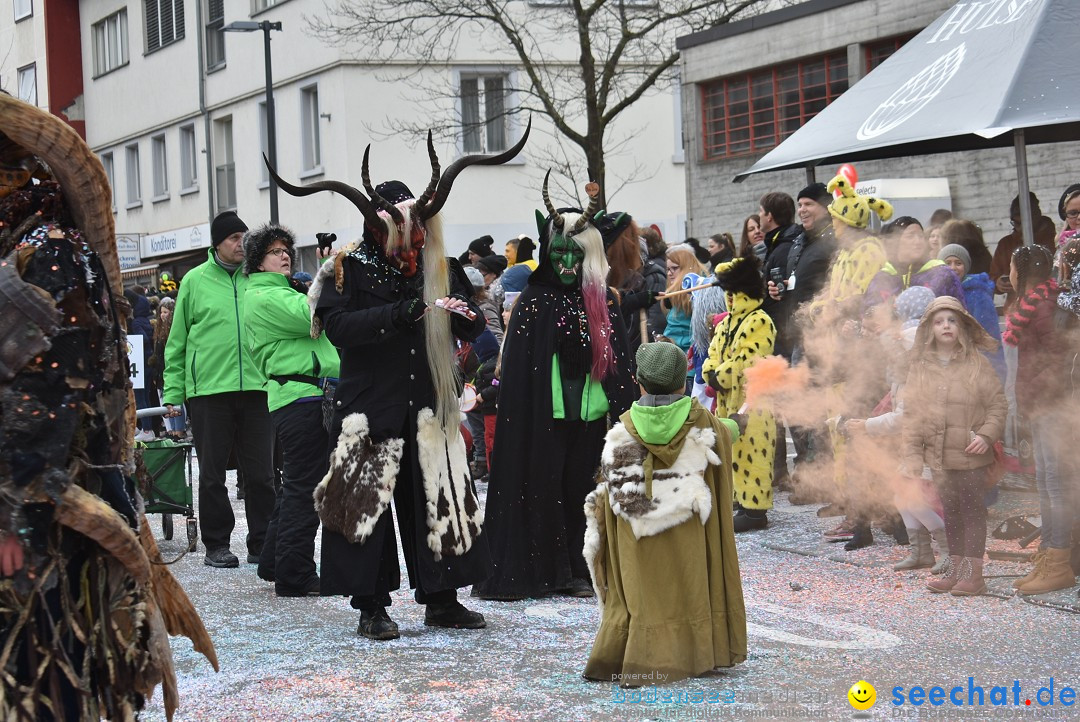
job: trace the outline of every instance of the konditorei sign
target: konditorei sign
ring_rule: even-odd
[[[144,235],[141,239],[141,254],[143,259],[188,251],[192,249],[207,248],[210,244],[210,228],[208,222],[160,233]]]

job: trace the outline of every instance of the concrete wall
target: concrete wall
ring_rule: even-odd
[[[863,59],[862,45],[878,40],[919,31],[954,4],[952,0],[913,0],[901,3],[878,0],[864,0],[773,26],[685,47],[682,51],[683,113],[687,143],[686,181],[689,234],[701,237],[726,229],[738,237],[744,217],[756,211],[761,194],[778,189],[794,196],[806,183],[805,171],[785,171],[759,174],[735,185],[731,178],[754,164],[764,152],[705,162],[703,158],[699,84],[725,76],[771,66],[848,47],[850,58]],[[990,246],[1011,230],[1007,209],[1017,190],[1015,155],[1012,148],[856,163],[860,179],[942,177],[949,179],[954,214],[979,223]],[[1041,200],[1043,211],[1061,227],[1056,211],[1061,192],[1070,184],[1080,181],[1080,172],[1066,161],[1080,151],[1080,142],[1028,147],[1028,159],[1031,187]],[[826,183],[835,173],[836,167],[819,167],[816,179]],[[850,62],[851,85],[859,78],[860,69]]]

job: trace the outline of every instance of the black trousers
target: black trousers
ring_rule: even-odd
[[[262,549],[258,571],[260,577],[274,580],[279,587],[296,590],[306,589],[317,580],[314,558],[315,538],[320,523],[313,501],[313,491],[329,468],[328,436],[322,424],[321,404],[317,400],[296,402],[271,412],[271,418],[282,455],[283,477]]]
[[[199,467],[199,512],[202,537],[206,549],[228,548],[235,521],[225,483],[225,473],[230,452],[235,443],[238,463],[245,480],[245,506],[248,524],[247,549],[249,554],[260,555],[274,503],[273,474],[271,455],[272,426],[265,392],[251,391],[247,392],[231,392],[191,398],[187,402]]]
[[[415,585],[414,598],[418,604],[442,604],[457,600],[457,590],[453,588],[432,592],[425,589],[419,554],[416,504],[424,505],[426,501],[422,498],[418,499],[413,478],[413,467],[407,458],[402,460],[402,466],[393,493],[393,499],[401,542],[402,551],[411,583]],[[353,608],[363,611],[372,611],[392,605],[389,592],[400,587],[400,571],[397,560],[397,549],[393,535],[391,514],[388,506],[377,524],[375,534],[383,533],[384,544],[375,585],[376,591],[374,595],[353,595],[350,603]],[[324,549],[329,538],[324,533]],[[339,536],[331,534],[329,540],[336,540]]]

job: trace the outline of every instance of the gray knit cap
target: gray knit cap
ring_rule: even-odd
[[[938,255],[939,260],[944,261],[953,256],[957,258],[963,262],[966,271],[970,272],[971,266],[971,257],[969,252],[960,244],[952,243],[954,244],[948,244],[942,247]]]
[[[675,344],[668,342],[654,342],[641,345],[636,353],[637,379],[649,394],[669,394],[684,391],[687,377],[687,358],[683,351]]]

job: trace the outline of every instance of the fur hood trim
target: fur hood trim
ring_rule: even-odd
[[[608,432],[601,460],[602,485],[606,486],[608,502],[613,512],[627,521],[637,539],[659,534],[697,515],[703,525],[712,512],[712,495],[703,477],[709,465],[718,465],[722,462],[715,452],[716,434],[711,427],[695,427],[689,431],[675,463],[664,469],[654,469],[652,473],[652,497],[646,495],[645,467],[651,453],[619,423]]]

